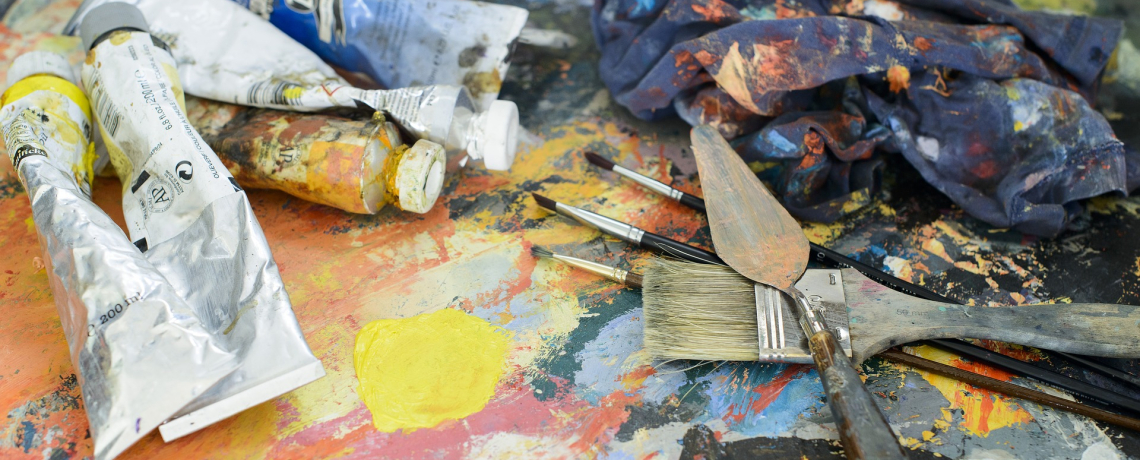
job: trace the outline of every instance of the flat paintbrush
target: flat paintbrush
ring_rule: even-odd
[[[686,311],[691,310],[690,303],[703,305],[724,303],[728,298],[741,302],[754,302],[756,289],[747,281],[740,282],[739,275],[729,277],[727,284],[720,277],[725,270],[718,267],[694,266],[693,270],[703,272],[712,271],[714,280],[704,279],[705,275],[689,274],[687,281],[703,286],[727,286],[727,290],[709,294],[712,299],[692,298],[684,293],[704,290],[680,288],[663,290],[661,286],[654,285],[647,289],[645,311],[655,316],[665,316],[672,325],[663,328],[648,318],[645,328],[646,336],[646,348],[652,353],[660,349],[662,341],[673,340],[670,336],[681,333],[691,337],[691,332],[678,332],[676,320],[672,322],[671,315],[653,307],[654,302],[670,304]],[[994,379],[933,361],[894,350],[886,350],[877,355],[920,369],[948,376],[971,385],[1085,416],[1140,432],[1140,420],[1124,416],[1076,402],[1067,400],[1033,389]],[[635,288],[642,288],[643,277],[637,273],[574,257],[558,254],[539,246],[533,246],[530,254],[539,259],[551,259]],[[758,358],[755,351],[759,346],[756,342],[756,325],[725,331],[718,326],[710,327],[706,324],[692,324],[691,327],[701,329],[708,335],[733,334],[736,338],[726,337],[726,346],[738,351],[719,350],[714,353],[719,357],[731,352],[744,361]],[[732,324],[757,324],[755,309],[748,309],[754,313],[745,318],[733,320]],[[667,270],[657,276],[658,280],[670,276],[667,269],[656,264],[650,268],[651,272]],[[740,308],[730,308],[727,313],[735,315],[744,313]],[[673,359],[674,350],[663,356],[655,356],[659,359]],[[807,356],[805,343],[800,355]],[[740,347],[740,341],[748,342],[748,346]],[[702,342],[707,346],[713,338]],[[695,353],[690,347],[685,353]],[[788,330],[794,330],[794,325],[789,325]],[[662,301],[661,296],[671,297]],[[675,296],[683,296],[679,302]],[[713,352],[697,352],[703,354]],[[802,337],[795,340],[803,341]]]
[[[810,258],[823,265],[838,268],[854,268],[869,278],[894,290],[932,301],[961,304],[962,302],[940,295],[924,287],[903,280],[867,264],[814,243],[810,243]],[[958,352],[977,361],[995,366],[1056,386],[1073,390],[1072,379],[1034,364],[1020,365],[1021,361],[1001,355],[990,353],[979,347],[967,347],[965,342],[955,339],[938,339],[930,341],[936,345],[957,348]],[[593,152],[583,154],[590,163],[623,176],[654,192],[675,200],[694,210],[706,212],[704,200],[620,165]],[[1140,387],[1140,379],[1118,370],[1075,355],[1042,349],[1046,356],[1057,355],[1074,363],[1076,368],[1084,367],[1090,371],[1099,373],[1116,382]],[[1076,389],[1076,393],[1089,397],[1095,396]]]

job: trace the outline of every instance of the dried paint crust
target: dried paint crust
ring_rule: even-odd
[[[302,199],[356,213],[370,214],[392,200],[390,182],[394,175],[385,173],[390,154],[402,145],[395,127],[380,120],[370,120],[330,114],[305,114],[264,109],[238,109],[232,118],[222,124],[211,118],[213,112],[226,109],[222,104],[198,99],[199,109],[191,111],[193,125],[203,128],[202,136],[218,154],[229,170],[243,187],[280,190]]]
[[[525,128],[534,135],[536,146],[524,148],[510,174],[470,171],[450,179],[434,209],[424,216],[385,210],[375,217],[350,214],[275,192],[250,191],[251,201],[274,252],[307,339],[330,373],[311,387],[258,406],[180,442],[165,444],[150,436],[123,458],[465,458],[842,458],[817,374],[808,366],[725,363],[653,363],[641,351],[641,294],[557,265],[536,262],[527,253],[530,243],[624,268],[645,268],[650,254],[534,208],[532,191],[705,247],[710,243],[704,217],[589,165],[578,152],[592,150],[622,165],[701,196],[686,125],[673,122],[644,124],[613,103],[599,78],[598,51],[581,25],[589,18],[587,8],[556,1],[530,4],[535,25],[576,33],[580,43],[569,51],[543,52],[519,45],[503,95],[519,103]],[[980,306],[1074,301],[1140,304],[1140,241],[1126,236],[1140,233],[1140,199],[1094,198],[1084,230],[1051,240],[995,229],[968,216],[914,173],[901,174],[901,156],[888,157],[882,188],[894,198],[868,197],[866,209],[832,225],[806,224],[809,239],[944,294]],[[34,263],[39,250],[25,195],[5,161],[0,163],[0,356],[0,458],[82,458],[92,453],[78,391],[45,275]],[[411,316],[445,306],[468,311],[515,334],[512,356],[494,397],[483,410],[460,421],[407,433],[378,433],[357,393],[351,346],[356,333],[371,320]],[[864,367],[867,383],[915,459],[999,457],[1076,459],[1137,452],[1137,434],[872,358]],[[9,57],[36,46],[77,48],[74,42],[38,32],[66,20],[77,1],[66,1],[8,16],[8,28],[0,28],[0,46]],[[1020,384],[1034,385],[998,370],[922,347],[909,352]],[[1066,363],[1044,361],[1036,350],[987,342],[987,347],[1082,377]],[[94,186],[95,201],[118,217],[118,183],[99,179]],[[1137,362],[1111,362],[1134,372]],[[1135,389],[1104,385],[1131,395]]]

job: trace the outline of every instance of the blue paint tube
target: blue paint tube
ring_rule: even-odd
[[[478,110],[488,110],[498,94],[509,65],[509,56],[527,20],[528,12],[523,8],[472,1],[438,0],[391,0],[367,1],[320,0],[233,0],[264,18],[331,64],[349,71],[363,73],[387,88],[400,88],[425,85],[465,85],[476,101]]]

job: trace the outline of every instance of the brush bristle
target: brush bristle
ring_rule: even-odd
[[[644,345],[654,359],[666,360],[677,359],[698,360],[759,361],[759,336],[755,305],[754,283],[728,267],[722,266],[663,260],[654,263],[644,274],[643,300],[644,320]]]
[[[594,165],[607,170],[612,170],[615,165],[612,161],[605,158],[593,152],[585,152],[584,155],[587,160]]]
[[[553,252],[543,247],[535,245],[537,246],[532,246],[531,251],[532,256],[539,259],[549,258],[554,256]]]
[[[539,206],[553,212],[556,211],[556,205],[557,203],[553,200],[543,196],[537,193],[531,193],[536,202]]]

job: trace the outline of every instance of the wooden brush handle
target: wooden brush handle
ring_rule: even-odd
[[[897,292],[870,279],[852,269],[843,269],[842,273],[851,331],[853,353],[856,363],[895,345],[922,340],[950,338],[972,338],[1014,343],[1075,354],[1114,357],[1140,357],[1140,306],[1105,304],[1061,304],[991,307],[962,305],[924,300]]]
[[[820,374],[830,408],[834,416],[847,459],[906,459],[906,455],[870,393],[863,384],[860,377],[833,334],[829,331],[815,333],[809,340],[811,352]]]

